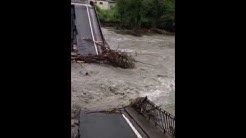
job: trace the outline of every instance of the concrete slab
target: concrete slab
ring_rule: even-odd
[[[137,138],[136,134],[134,132],[126,121],[123,117],[121,113],[107,114],[109,113],[91,113],[85,114],[87,113],[81,113],[80,116],[80,123],[79,130],[80,138]]]
[[[71,38],[73,41],[73,43],[76,43],[76,52],[81,55],[85,56],[90,55],[96,55],[101,53],[102,52],[101,47],[97,44],[104,44],[104,40],[100,25],[99,20],[96,13],[95,8],[94,6],[88,4],[84,4],[72,3],[71,6]]]
[[[96,51],[97,48],[94,46],[91,29],[87,10],[88,7],[81,5],[75,5],[75,12],[76,18],[75,22],[78,33],[77,36],[77,46],[78,54],[83,55],[95,55],[97,54]]]
[[[133,118],[131,118],[127,112],[123,110],[122,112],[121,110],[122,114],[123,114],[127,117],[132,124],[141,136],[143,138],[150,138],[145,132],[136,122],[136,121],[133,120]]]

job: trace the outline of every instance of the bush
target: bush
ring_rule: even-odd
[[[175,28],[174,23],[175,25],[175,4],[174,0],[165,0],[164,3],[164,12],[160,19],[160,23],[158,24],[160,24],[159,28],[164,28],[165,30],[173,32]]]
[[[119,21],[117,18],[115,9],[114,8],[106,10],[101,9],[100,7],[96,6],[96,11],[99,17],[100,22],[103,23],[118,23]]]
[[[175,31],[175,25],[174,27],[175,17],[175,1],[173,0],[118,0],[116,1],[116,5],[114,8],[107,10],[103,10],[96,6],[96,9],[99,16],[99,19],[102,24],[107,23],[121,24],[120,25],[120,26],[127,29],[150,28],[154,28],[165,29],[166,31],[173,32]]]

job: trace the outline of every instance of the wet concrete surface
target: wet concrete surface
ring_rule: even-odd
[[[80,119],[80,138],[137,138],[136,134],[133,131],[121,114],[117,114],[95,113],[92,113],[88,114],[81,114]]]

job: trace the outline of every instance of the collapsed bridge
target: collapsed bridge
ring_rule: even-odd
[[[102,50],[100,46],[105,46],[105,40],[102,33],[99,20],[93,2],[89,4],[75,3],[71,3],[71,48],[72,54],[79,55],[87,56],[88,55],[96,55],[101,54]]]
[[[135,100],[132,104],[123,108],[110,111],[104,111],[90,112],[80,111],[79,124],[79,138],[138,138],[175,138],[175,117],[169,113],[161,109],[153,103],[146,97],[140,97]]]
[[[98,16],[97,15],[95,7],[93,2],[90,2],[90,4],[75,3],[71,3],[71,52],[72,60],[85,62],[86,63],[92,63],[107,64],[112,65],[116,67],[127,68],[134,68],[135,66],[134,61],[135,63],[135,61],[129,53],[124,52],[117,50],[112,50],[107,43],[104,38],[102,32],[101,27]]]
[[[166,138],[175,137],[175,117],[165,111],[161,109],[151,102],[146,98],[137,101],[134,105],[126,107],[120,110],[113,112],[102,112],[88,113],[81,111],[79,117],[79,128],[78,130],[79,138],[107,138],[111,137],[134,138]],[[100,55],[103,51],[101,46],[105,46],[107,45],[102,33],[99,20],[93,3],[89,4],[75,3],[71,3],[71,45],[72,53],[76,55],[88,56],[89,55]],[[121,56],[116,55],[117,58],[112,58],[111,62]]]

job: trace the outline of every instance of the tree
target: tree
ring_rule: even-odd
[[[100,12],[99,17],[104,19],[99,19],[108,22],[120,22],[121,26],[130,29],[134,29],[142,27],[143,28],[157,28],[164,29],[168,31],[174,31],[175,11],[175,1],[173,0],[116,0],[116,4],[115,8],[109,11],[103,10],[97,10]]]

